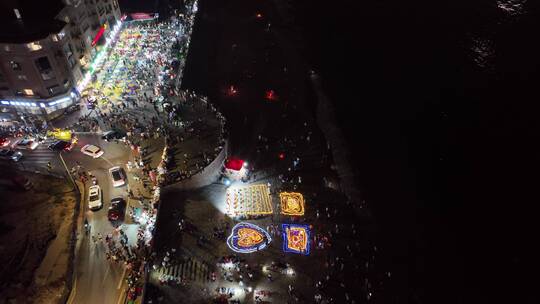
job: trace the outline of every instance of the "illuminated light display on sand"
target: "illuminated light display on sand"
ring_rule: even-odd
[[[283,250],[285,252],[296,253],[298,254],[309,255],[310,249],[310,231],[308,225],[286,224],[282,224]]]
[[[242,187],[232,187],[226,190],[226,213],[230,216],[234,217],[238,216],[259,215],[265,215],[272,214],[273,210],[271,202],[271,198],[268,186],[265,184],[259,184],[255,185]]]
[[[280,198],[281,212],[283,215],[300,216],[304,215],[305,211],[305,204],[302,193],[290,192],[280,192]]]
[[[272,240],[270,235],[263,229],[253,224],[242,222],[234,226],[231,232],[231,234],[227,239],[227,244],[230,249],[236,252],[241,253],[250,253],[265,249],[269,244]]]

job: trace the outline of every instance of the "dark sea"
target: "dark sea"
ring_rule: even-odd
[[[305,53],[324,79],[325,86],[338,112],[338,119],[353,151],[353,161],[359,177],[358,181],[376,218],[380,248],[379,264],[393,273],[380,300],[385,303],[539,303],[537,235],[539,231],[538,184],[539,135],[540,1],[522,0],[502,0],[406,1],[384,0],[372,1],[352,0],[317,1],[298,0],[290,2],[307,43]]]

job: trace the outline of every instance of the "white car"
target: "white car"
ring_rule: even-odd
[[[94,185],[89,188],[88,201],[88,205],[90,210],[97,210],[101,208],[103,204],[102,201],[102,195],[100,187],[98,185]]]
[[[36,140],[32,139],[20,139],[14,143],[12,147],[16,149],[30,150],[34,150],[39,144]]]
[[[109,172],[111,176],[114,188],[115,187],[120,187],[126,184],[126,178],[123,170],[120,166],[116,166],[109,169]]]
[[[104,154],[104,151],[102,150],[98,147],[94,145],[86,145],[81,148],[81,152],[84,154],[85,154],[94,158],[98,158]]]

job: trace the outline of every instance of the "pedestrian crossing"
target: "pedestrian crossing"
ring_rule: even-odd
[[[164,279],[180,279],[187,280],[191,282],[205,283],[211,280],[212,267],[208,264],[192,258],[188,258],[186,261],[173,265],[165,267],[159,267],[156,271],[158,275]]]
[[[48,163],[50,161],[53,169],[60,164],[57,154],[58,152],[48,149],[48,146],[55,140],[51,139],[47,139],[41,143],[33,150],[20,150],[23,154],[23,156],[19,162],[21,166],[39,168],[46,168]]]

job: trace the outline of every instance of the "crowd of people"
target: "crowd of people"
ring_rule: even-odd
[[[35,134],[38,132],[38,129],[33,127],[21,125],[11,125],[7,126],[0,126],[0,135],[3,137],[22,137]]]
[[[329,147],[321,147],[323,151],[316,158],[309,155],[309,150],[317,146],[313,128],[306,121],[301,128],[297,128],[295,133],[274,141],[263,135],[258,135],[258,153],[263,157],[277,152],[283,161],[281,166],[274,168],[272,172],[265,172],[261,170],[250,177],[254,180],[258,178],[271,181],[272,193],[278,193],[284,191],[298,191],[303,193],[311,208],[314,212],[305,215],[302,220],[309,223],[314,227],[311,236],[312,249],[326,253],[326,259],[313,287],[315,291],[314,298],[315,303],[333,303],[337,302],[351,304],[370,299],[379,286],[373,286],[371,282],[374,274],[376,253],[377,249],[366,241],[359,242],[360,232],[355,214],[354,207],[344,195],[338,195],[330,189],[313,188],[311,182],[303,183],[303,176],[306,180],[310,175],[304,169],[322,166],[331,167],[329,156]],[[281,226],[275,228],[267,227],[268,233],[282,234]],[[353,286],[360,289],[367,296],[363,299],[358,297],[359,292],[351,290]],[[387,271],[386,276],[392,275]]]
[[[167,172],[164,183],[171,183],[185,180],[202,171],[219,153],[223,149],[225,142],[225,118],[206,98],[198,96],[193,92],[179,90],[178,86],[184,64],[188,41],[185,34],[190,29],[193,16],[189,14],[181,14],[168,21],[130,24],[121,32],[119,40],[110,51],[110,55],[97,75],[94,83],[89,86],[83,96],[84,102],[92,105],[93,109],[79,119],[73,126],[73,130],[83,132],[96,132],[110,130],[119,130],[126,134],[124,142],[136,151],[145,146],[145,140],[154,138],[163,137],[168,147],[165,162],[162,167]],[[210,146],[196,155],[189,155],[174,146],[191,139],[207,140],[209,135],[219,134],[214,143],[198,145],[202,147]],[[143,155],[138,155],[137,164],[145,162]],[[186,156],[180,159],[176,155],[180,153]],[[218,127],[209,121],[218,121]],[[99,101],[90,103],[90,99]],[[123,89],[118,93],[118,87]]]
[[[168,148],[164,157],[164,166],[168,172],[166,179],[166,184],[177,182],[191,178],[194,175],[199,173],[216,158],[225,146],[224,132],[225,118],[204,98],[198,97],[192,92],[181,92],[177,97],[182,101],[165,108],[169,113],[168,117],[169,122],[172,127],[168,128],[169,132],[167,133],[166,140]],[[200,153],[195,154],[190,154],[180,150],[183,142],[190,140],[196,140],[201,143],[204,139],[214,141],[214,145],[203,144],[199,144]],[[181,115],[186,115],[186,113],[197,113],[211,117],[211,119],[205,119],[200,115],[190,120],[183,119]],[[217,120],[218,126],[211,124],[213,120]],[[178,159],[177,155],[183,156]]]
[[[186,33],[190,33],[194,14],[179,14],[167,21],[127,24],[121,33],[120,39],[109,51],[107,58],[88,89],[83,96],[83,102],[90,108],[87,114],[83,116],[72,126],[72,130],[82,132],[97,132],[109,130],[119,130],[126,136],[120,141],[129,146],[135,153],[135,163],[142,166],[144,177],[139,180],[147,179],[156,168],[151,168],[148,163],[150,140],[160,137],[164,138],[168,148],[194,137],[199,139],[205,136],[203,132],[207,125],[206,118],[199,114],[212,115],[222,126],[208,132],[224,131],[224,118],[207,100],[196,95],[192,92],[184,92],[177,89],[187,50]],[[100,234],[93,235],[94,243],[104,245],[107,259],[112,263],[124,263],[128,269],[127,278],[130,294],[136,295],[145,262],[151,261],[155,255],[151,253],[152,238],[159,195],[159,184],[154,184],[153,189],[146,189],[153,194],[150,205],[143,201],[144,207],[141,214],[130,209],[131,218],[139,224],[136,246],[130,246],[126,234],[120,226],[104,237]],[[188,177],[200,170],[214,158],[220,150],[209,150],[201,154],[193,165],[194,169],[187,168],[180,173]],[[186,117],[186,112],[192,113],[194,117]],[[223,145],[223,138],[220,134],[221,149]],[[158,179],[163,179],[162,174],[158,174]],[[130,192],[130,199],[136,195]],[[168,168],[172,171],[176,168]]]
[[[134,297],[140,293],[142,287],[139,281],[144,273],[144,264],[152,259],[150,248],[144,239],[144,227],[140,227],[137,236],[137,241],[135,246],[130,245],[127,234],[124,231],[121,226],[119,226],[104,236],[100,233],[92,235],[92,240],[95,246],[100,246],[105,252],[106,259],[111,263],[118,264],[123,263],[127,269],[126,282],[131,295]]]

